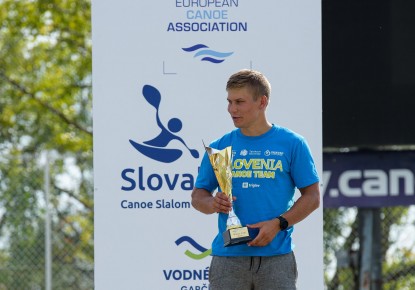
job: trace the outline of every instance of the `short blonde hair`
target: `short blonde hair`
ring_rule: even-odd
[[[271,91],[271,86],[269,82],[265,76],[261,73],[257,71],[253,70],[243,69],[230,76],[229,80],[227,81],[226,90],[235,89],[246,87],[252,91],[254,100],[256,100],[260,97],[264,95],[269,99]]]

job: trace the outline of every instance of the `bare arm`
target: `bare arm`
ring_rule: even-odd
[[[192,192],[191,199],[192,197],[192,206],[197,210],[203,213],[208,214],[216,213],[220,212],[227,213],[231,210],[231,203],[228,198],[227,195],[221,192],[217,192],[215,196],[212,195],[212,193],[204,189],[195,187]]]
[[[320,196],[319,183],[317,182],[309,186],[300,189],[301,195],[295,203],[290,209],[282,215],[288,221],[289,227],[303,220],[316,209],[320,206]],[[260,229],[258,236],[252,241],[247,245],[254,246],[264,246],[271,242],[280,230],[280,221],[276,218],[270,220],[261,222],[253,225],[248,225],[251,227]]]
[[[294,204],[290,210],[283,214],[283,215],[287,220],[290,226],[295,224],[303,220],[315,210],[319,207],[320,203],[320,194],[319,183],[317,182],[309,186],[299,189],[301,194],[299,198]]]

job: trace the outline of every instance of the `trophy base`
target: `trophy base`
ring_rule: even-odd
[[[248,242],[254,239],[257,235],[259,231],[258,229],[254,228],[243,227],[239,227],[237,228],[229,229],[222,233],[222,236],[224,241],[224,245],[225,247],[243,244]]]

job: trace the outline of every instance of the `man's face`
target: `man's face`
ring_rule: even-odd
[[[234,123],[235,127],[243,129],[251,129],[255,127],[263,110],[261,110],[261,98],[258,98],[255,102],[252,93],[248,88],[244,87],[246,88],[230,89],[228,91],[228,111],[231,116]]]

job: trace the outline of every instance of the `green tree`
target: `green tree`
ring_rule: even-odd
[[[49,152],[51,168],[51,191],[50,195],[52,223],[53,289],[93,289],[93,185],[92,162],[92,101],[91,78],[91,29],[90,0],[0,0],[0,262],[0,289],[29,289],[44,286],[44,224],[45,211],[44,176],[45,152]]]

